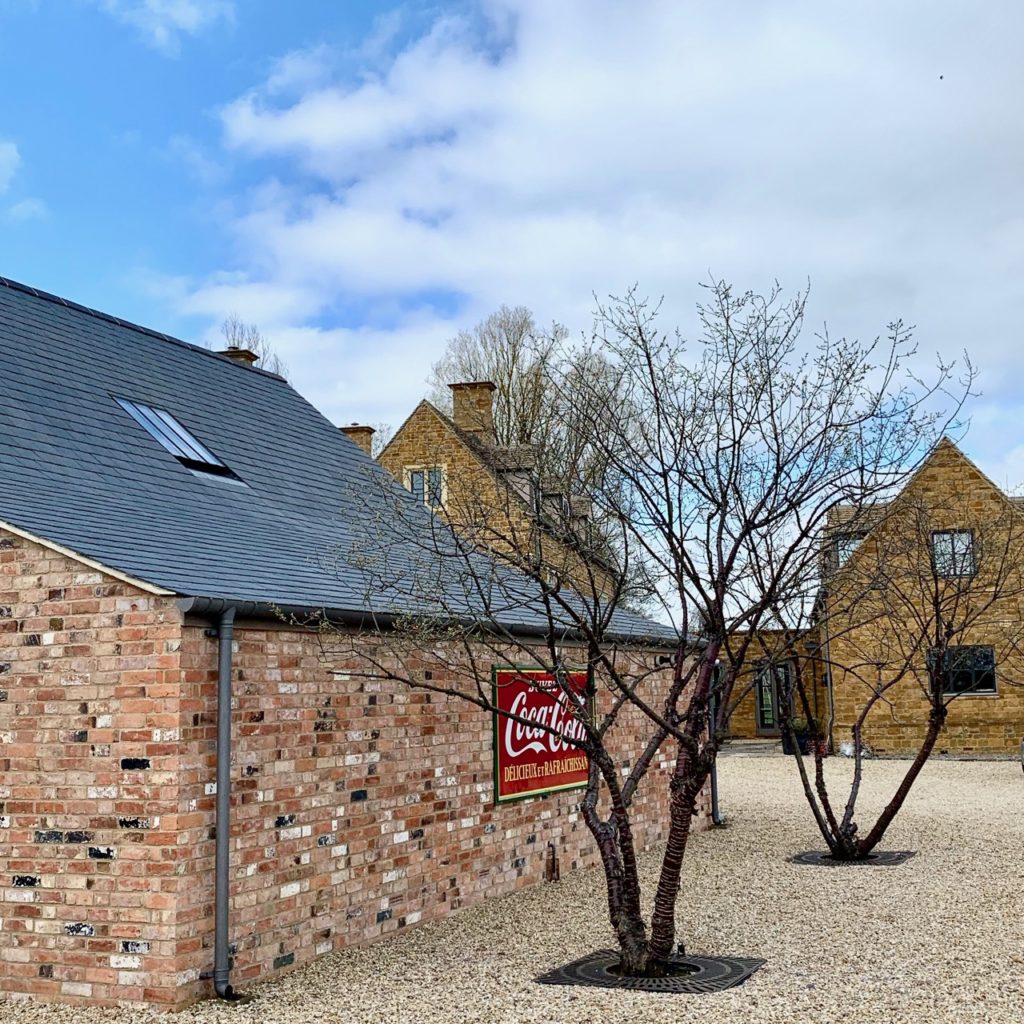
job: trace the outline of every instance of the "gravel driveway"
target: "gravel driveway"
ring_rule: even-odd
[[[255,990],[247,1005],[201,1004],[172,1019],[178,1024],[333,1024],[337,1022],[553,1022],[607,1024],[618,1022],[809,1022],[1015,1022],[1024,1019],[1024,783],[1018,763],[934,761],[927,766],[884,846],[919,850],[916,858],[898,867],[823,868],[786,864],[786,854],[821,846],[789,760],[777,757],[723,758],[720,769],[722,802],[728,828],[696,837],[687,858],[679,921],[689,951],[764,957],[769,964],[743,986],[726,993],[698,996],[645,995],[594,989],[541,987],[531,981],[536,973],[610,943],[599,874],[586,872],[488,904],[368,948],[337,953]],[[152,1020],[142,1011],[84,1011],[79,1008],[0,1004],[2,1024],[90,1024]],[[880,807],[906,767],[906,761],[870,762],[863,799],[866,807]],[[835,758],[828,767],[838,782],[849,775],[850,763]],[[646,859],[649,880],[657,860]]]

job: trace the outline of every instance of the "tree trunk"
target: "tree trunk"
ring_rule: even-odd
[[[646,926],[642,916],[640,902],[640,884],[628,810],[622,802],[614,774],[614,764],[605,757],[593,753],[592,766],[604,776],[611,794],[613,806],[611,820],[603,821],[596,811],[596,779],[591,781],[592,790],[580,805],[584,819],[596,842],[604,870],[610,921],[619,944],[621,955],[621,970],[627,974],[642,975],[646,973],[649,951]]]
[[[861,858],[868,856],[883,837],[887,829],[905,801],[917,777],[927,761],[942,730],[946,717],[946,707],[933,708],[924,742],[896,792],[866,837],[856,844],[857,856]]]
[[[670,829],[652,912],[649,974],[660,972],[673,952],[675,937],[675,907],[680,885],[681,870],[690,832],[696,796],[703,785],[708,772],[693,768],[692,759],[681,751],[680,764],[674,777],[670,807]]]
[[[680,886],[681,871],[690,832],[696,799],[707,779],[717,751],[714,727],[708,720],[711,683],[720,644],[712,642],[706,647],[685,718],[685,742],[681,740],[671,781],[669,833],[654,901],[651,923],[649,974],[664,973],[675,944],[675,907]],[[698,742],[703,734],[708,743],[702,752]]]
[[[624,975],[643,977],[648,975],[650,950],[644,921],[639,917],[631,921],[622,923],[626,926],[616,931],[620,949],[619,971]]]

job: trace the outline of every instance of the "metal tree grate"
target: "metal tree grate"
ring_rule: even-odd
[[[856,866],[895,866],[903,863],[915,855],[915,851],[902,851],[886,851],[874,852],[863,858],[855,860],[842,860],[834,858],[829,851],[807,851],[795,854],[789,858],[790,863],[833,867]]]
[[[539,976],[535,979],[537,983],[555,985],[574,985],[607,988],[616,988],[659,993],[705,993],[721,991],[741,984],[767,962],[760,959],[734,957],[714,957],[673,955],[668,962],[680,972],[666,977],[650,978],[622,975],[616,972],[621,954],[613,950],[601,950]]]

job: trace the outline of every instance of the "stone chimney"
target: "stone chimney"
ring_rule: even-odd
[[[252,366],[260,359],[259,355],[251,350],[233,346],[224,350],[220,350],[217,354],[224,356],[236,363],[246,366]]]
[[[453,383],[449,385],[453,398],[453,419],[457,427],[474,435],[484,443],[494,443],[493,396],[496,386],[489,381]]]
[[[372,455],[372,438],[375,432],[375,428],[366,425],[352,424],[338,428],[353,441],[368,455]]]

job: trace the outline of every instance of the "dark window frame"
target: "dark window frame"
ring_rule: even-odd
[[[999,696],[994,647],[990,645],[975,644],[949,646],[943,653],[944,668],[938,676],[943,696],[957,697],[964,696]],[[971,685],[963,686],[951,686],[950,681],[954,673],[959,676],[966,675],[973,681]],[[928,664],[930,669],[934,667],[937,654],[933,649],[928,655]],[[990,677],[991,681],[989,685],[979,686],[976,680]],[[960,660],[960,664],[950,665],[950,660]],[[987,653],[979,658],[979,651]],[[974,660],[968,664],[968,658]]]
[[[842,568],[849,560],[866,536],[866,531],[840,532],[833,535],[831,543],[833,560],[836,568]],[[843,544],[853,542],[847,551],[845,557],[842,558]]]
[[[977,575],[977,559],[974,529],[945,529],[932,531],[930,543],[930,553],[933,570],[937,577],[944,579],[963,579],[972,578]],[[969,571],[957,571],[957,553],[955,549],[955,537],[968,536],[969,543],[964,554],[964,564],[961,568],[967,568],[966,564],[969,557]],[[941,566],[935,540],[940,537],[950,537],[949,561],[946,567]]]
[[[240,478],[176,417],[164,408],[114,395],[114,400],[144,431],[183,466],[195,473],[229,478],[240,482]]]
[[[780,708],[782,700],[788,696],[792,709],[792,688],[794,669],[790,658],[782,661],[760,661],[755,664],[755,681],[754,685],[755,703],[755,722],[756,730],[762,733],[781,731],[781,721]],[[773,720],[769,723],[764,723],[762,713],[765,709],[762,698],[766,688],[764,684],[769,678],[771,682],[769,697],[770,710]]]

